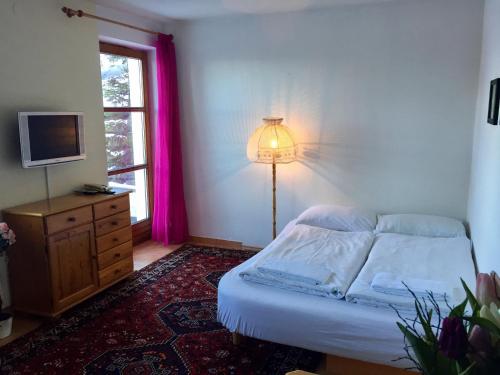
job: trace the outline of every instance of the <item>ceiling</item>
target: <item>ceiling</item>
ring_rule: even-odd
[[[220,16],[242,14],[258,14],[284,12],[324,8],[339,5],[351,5],[373,3],[377,3],[397,0],[139,0],[93,0],[96,4],[135,14],[152,17],[158,19],[193,19]]]

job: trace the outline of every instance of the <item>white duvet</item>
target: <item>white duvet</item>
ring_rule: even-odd
[[[440,292],[446,294],[449,305],[454,306],[463,301],[465,294],[460,281],[460,276],[472,289],[475,284],[475,275],[470,242],[466,237],[446,238],[434,238],[396,234],[378,234],[366,263],[346,294],[346,301],[381,308],[395,308],[404,313],[414,313],[414,298],[377,292],[371,286],[373,280],[377,274],[383,273],[396,274],[400,279],[425,280],[432,280],[443,288]],[[437,301],[443,310],[448,310],[446,302]]]
[[[240,277],[247,281],[309,294],[338,299],[343,298],[347,290],[364,263],[374,239],[374,235],[370,232],[340,232],[306,225],[298,224],[286,234],[278,238],[265,249],[265,255],[240,272]]]

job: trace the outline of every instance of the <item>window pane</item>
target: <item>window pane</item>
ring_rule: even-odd
[[[142,68],[142,63],[139,59],[110,54],[100,54],[101,72],[103,99],[103,103],[104,107],[143,107],[143,91]]]
[[[148,206],[147,183],[147,174],[145,169],[141,169],[136,171],[114,175],[108,177],[109,186],[129,189],[133,191],[130,195],[130,202],[131,220],[133,224],[148,218]]]
[[[144,124],[144,114],[141,112],[105,112],[104,117],[106,140],[106,147],[108,166],[108,171],[116,170],[146,163]]]

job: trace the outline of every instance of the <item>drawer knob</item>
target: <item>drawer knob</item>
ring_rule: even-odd
[[[76,220],[76,218],[74,217],[68,217],[67,221],[70,222],[75,222]]]
[[[115,253],[114,256],[116,258],[120,257],[122,255],[119,253]]]
[[[113,221],[112,220],[111,225],[115,226],[119,224],[118,223],[117,221]]]
[[[117,205],[113,204],[109,207],[112,209],[117,209]]]
[[[116,274],[119,274],[121,271],[121,269],[117,269],[113,272]]]
[[[117,238],[113,238],[112,240],[113,242],[117,242],[120,240]]]

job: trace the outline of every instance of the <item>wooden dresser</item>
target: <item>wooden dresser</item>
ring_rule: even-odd
[[[132,242],[128,191],[122,191],[112,195],[97,195],[91,196],[74,194],[10,208],[3,211],[3,218],[17,235],[17,242],[9,249],[9,274],[13,308],[18,311],[47,316],[55,316],[78,303],[133,273]]]

